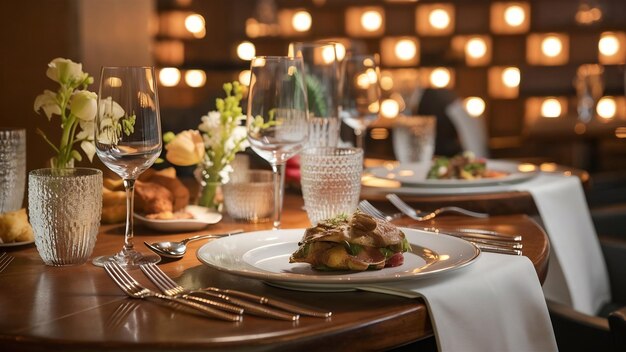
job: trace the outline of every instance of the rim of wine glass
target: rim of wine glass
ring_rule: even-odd
[[[300,57],[286,56],[288,55],[282,56],[274,55],[272,56],[255,56],[252,60],[258,59],[273,60],[277,60],[275,61],[282,60],[286,60],[284,59],[293,60],[302,61],[302,58]]]

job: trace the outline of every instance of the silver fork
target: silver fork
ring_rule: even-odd
[[[211,317],[234,322],[242,320],[241,315],[232,314],[208,307],[195,302],[190,301],[180,298],[167,296],[150,290],[142,286],[119,265],[115,262],[112,261],[105,264],[104,268],[109,275],[122,291],[130,297],[143,299],[148,298],[157,298],[166,301],[174,302],[197,310]]]
[[[488,217],[488,214],[476,212],[454,206],[448,206],[439,208],[429,213],[424,212],[418,213],[419,211],[414,209],[409,205],[403,201],[395,194],[387,194],[386,197],[391,203],[403,213],[413,219],[417,221],[424,221],[429,220],[444,212],[452,212],[468,216],[479,218],[484,218]]]
[[[0,254],[0,272],[2,272],[14,259],[14,257],[10,255],[9,256],[6,252],[2,252],[2,254]]]
[[[517,255],[522,255],[522,248],[521,239],[513,238],[509,241],[505,241],[505,238],[494,235],[482,234],[475,234],[468,232],[449,232],[441,231],[442,233],[467,240],[479,248],[484,251],[506,254]],[[379,219],[389,221],[390,217],[379,210],[366,200],[362,200],[358,205],[358,208],[365,213]],[[440,232],[427,229],[423,229],[435,233]]]
[[[209,287],[199,290],[187,291],[166,275],[157,265],[151,263],[140,266],[145,275],[159,287],[159,284],[164,287],[160,289],[164,292],[170,292],[170,294],[179,295],[184,294],[185,297],[193,298],[190,294],[195,293],[205,294],[223,299],[239,305],[244,306],[244,311],[254,313],[249,309],[263,309],[265,313],[269,309],[263,305],[275,307],[298,315],[327,318],[331,316],[333,312],[327,312],[315,310],[299,306],[269,298],[235,290],[221,289],[214,287]],[[235,296],[257,302],[250,307],[251,302],[246,302],[231,296]],[[247,311],[244,305],[248,305]]]

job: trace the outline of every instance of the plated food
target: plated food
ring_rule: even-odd
[[[470,180],[486,178],[501,178],[509,175],[509,173],[490,169],[487,168],[487,160],[484,158],[477,158],[472,152],[465,152],[450,158],[442,156],[434,157],[430,168],[427,175],[427,179],[453,179]]]
[[[356,271],[375,270],[403,265],[404,259],[403,253],[412,249],[402,231],[392,224],[372,217],[359,211],[349,216],[343,215],[321,222],[316,226],[306,229],[298,248],[289,258],[289,263],[309,263],[315,270],[351,270]]]

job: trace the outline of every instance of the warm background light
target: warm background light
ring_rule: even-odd
[[[186,29],[197,37],[204,37],[205,33],[205,21],[204,17],[198,14],[191,14],[186,17],[184,23]]]
[[[241,60],[248,61],[255,57],[256,53],[255,45],[252,43],[248,41],[244,41],[238,45],[236,51],[237,51],[237,55]]]
[[[312,19],[311,14],[306,11],[302,10],[297,12],[293,14],[292,23],[293,29],[299,32],[305,32],[310,30],[312,23]]]
[[[248,86],[250,85],[251,75],[251,71],[249,70],[244,70],[240,72],[238,76],[238,81],[243,85]]]
[[[453,34],[455,25],[455,5],[448,3],[425,3],[417,6],[416,11],[416,19],[415,17],[416,30],[419,35],[428,36],[436,36],[449,35]]]
[[[565,33],[530,33],[526,39],[526,55],[528,63],[532,65],[546,65],[548,66],[563,65],[567,64],[569,60],[569,40],[570,42],[569,35]]]
[[[383,73],[382,75],[381,73],[380,84],[382,90],[388,91],[392,89],[393,89],[394,85],[393,78],[391,75]]]
[[[401,60],[406,61],[415,58],[416,53],[417,49],[415,43],[408,39],[402,39],[397,42],[395,46],[394,51],[395,55]]]
[[[389,67],[408,67],[417,66],[419,63],[419,43],[416,37],[410,36],[406,36],[402,37],[385,37],[380,40],[380,50],[382,62],[383,65]]]
[[[377,11],[373,10],[369,10],[364,12],[361,16],[360,22],[363,29],[369,32],[374,32],[380,29],[382,25],[382,20],[383,22],[382,15]]]
[[[451,78],[449,70],[445,68],[436,68],[431,72],[430,77],[430,81],[431,85],[437,88],[443,88],[449,85],[451,80]]]
[[[399,112],[400,107],[398,102],[396,100],[392,99],[386,99],[382,101],[380,109],[380,113],[383,117],[388,118],[393,118],[397,116]]]
[[[450,24],[451,19],[449,14],[446,10],[438,8],[431,11],[428,17],[429,24],[433,27],[437,29],[447,29]]]
[[[613,56],[618,52],[620,48],[620,44],[618,38],[614,34],[610,33],[603,33],[599,41],[598,46],[599,51],[602,55],[609,56]]]
[[[487,52],[487,46],[485,42],[482,38],[472,38],[467,41],[465,48],[466,55],[467,55],[473,58],[482,58]]]
[[[511,88],[519,86],[521,78],[520,75],[520,70],[516,67],[509,67],[505,69],[504,69],[502,73],[502,83],[506,86]]]
[[[555,57],[562,53],[563,45],[560,39],[554,36],[548,36],[544,38],[541,44],[541,49],[543,54],[549,57]]]
[[[195,88],[204,86],[206,82],[206,74],[204,71],[200,70],[188,70],[185,74],[185,81],[188,86],[193,87]]]
[[[469,115],[473,117],[480,117],[484,113],[486,106],[485,101],[479,97],[469,97],[464,100],[464,106]]]
[[[548,118],[556,118],[560,116],[562,112],[562,108],[561,104],[559,100],[555,98],[546,98],[541,105],[541,116]]]
[[[335,43],[335,54],[337,58],[339,61],[343,60],[346,54],[346,46],[341,43]]]
[[[615,117],[617,110],[617,105],[615,99],[607,96],[600,99],[597,104],[596,109],[598,116],[604,119],[611,119]]]
[[[171,87],[175,86],[180,82],[181,76],[180,70],[172,67],[167,67],[169,68],[164,68],[160,70],[159,75],[159,79],[162,85],[166,87]]]
[[[507,24],[512,27],[517,27],[523,24],[526,18],[526,14],[524,10],[521,6],[517,5],[512,5],[507,7],[504,11],[504,19]]]

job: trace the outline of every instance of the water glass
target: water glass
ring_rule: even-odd
[[[272,172],[265,170],[247,170],[239,172],[234,172],[231,176],[230,181],[222,186],[224,197],[224,203],[226,210],[230,217],[237,221],[256,223],[268,221],[272,216],[274,207],[273,200],[274,196],[273,183],[273,176]]]
[[[341,214],[350,214],[356,210],[359,198],[361,186],[361,176],[363,168],[363,150],[359,148],[337,148],[322,147],[305,149],[301,154],[301,183],[306,212],[311,223],[315,225],[320,221],[334,217]]]
[[[395,119],[392,131],[393,149],[397,160],[403,163],[416,163],[423,164],[428,170],[434,153],[436,133],[436,117],[432,116],[412,116],[410,117],[399,117]]]
[[[20,129],[0,128],[0,213],[14,211],[22,208],[24,193],[26,173],[26,133],[25,129]]]
[[[86,168],[75,168],[71,169],[39,169],[29,172],[28,200],[29,204],[29,215],[34,234],[36,247],[45,264],[52,266],[61,266],[81,264],[85,263],[92,253],[99,228],[102,206],[102,172],[96,169]]]

